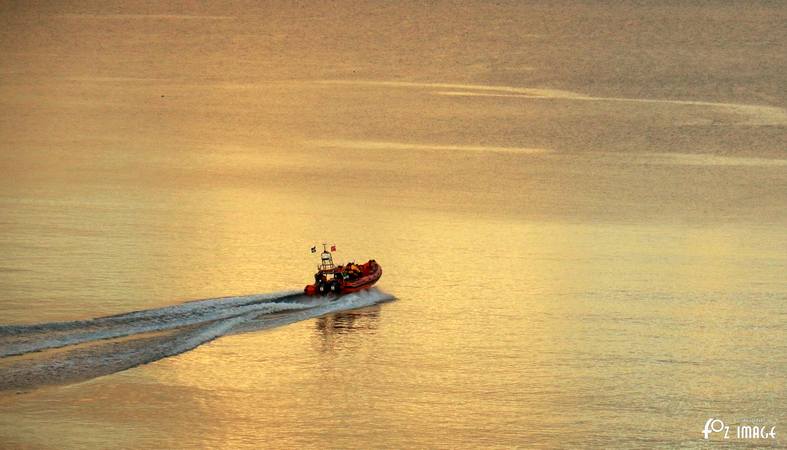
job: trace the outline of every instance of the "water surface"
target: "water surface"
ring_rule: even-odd
[[[605,4],[567,2],[449,3],[212,4],[201,8],[121,3],[2,6],[0,82],[0,320],[4,326],[82,320],[221,297],[252,298],[303,288],[316,262],[308,249],[317,242],[337,243],[339,260],[376,258],[386,271],[378,286],[396,301],[358,303],[268,326],[218,333],[194,349],[166,333],[195,332],[163,320],[142,342],[129,337],[78,344],[83,363],[60,377],[71,346],[0,358],[0,443],[8,447],[62,448],[219,447],[693,447],[703,445],[701,430],[708,417],[763,419],[781,429],[786,423],[787,186],[784,5],[777,2],[732,3],[630,2]],[[175,355],[118,372],[111,345]],[[43,367],[45,374],[28,385],[6,382],[21,367]]]

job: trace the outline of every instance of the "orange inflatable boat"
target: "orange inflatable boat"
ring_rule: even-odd
[[[341,295],[370,288],[382,277],[382,267],[373,259],[362,264],[348,263],[344,265],[335,265],[333,260],[331,251],[336,251],[333,245],[330,252],[327,248],[327,244],[323,244],[324,250],[321,255],[321,264],[317,267],[317,271],[314,276],[315,280],[314,284],[307,285],[303,291],[308,295],[326,295],[331,293]],[[316,247],[312,247],[312,252],[316,252]]]

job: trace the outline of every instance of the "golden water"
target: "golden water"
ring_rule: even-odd
[[[761,418],[781,429],[786,425],[787,185],[785,67],[787,9],[780,3],[633,4],[597,5],[569,1],[556,3],[269,3],[178,7],[144,3],[0,5],[0,321],[4,325],[80,319],[163,306],[189,300],[303,288],[316,262],[308,249],[317,242],[336,242],[339,260],[376,258],[386,271],[378,285],[398,300],[259,332],[224,336],[187,353],[89,381],[0,394],[0,447],[246,448],[351,447],[689,447],[703,445],[701,429],[708,418]]]

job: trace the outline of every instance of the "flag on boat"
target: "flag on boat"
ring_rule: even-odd
[[[331,246],[331,251],[336,251],[336,246],[334,245]]]
[[[317,249],[316,246],[312,246],[314,247],[311,247],[311,253],[316,253]]]

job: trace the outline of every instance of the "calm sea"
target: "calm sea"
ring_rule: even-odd
[[[787,28],[787,7],[782,2],[341,2],[190,4],[111,2],[0,5],[0,351],[0,448],[456,448],[702,447],[722,444],[721,432],[702,439],[707,419],[776,426],[776,440],[728,439],[730,445],[783,446],[787,423],[787,110]],[[323,242],[336,245],[339,261],[376,259],[385,270],[377,291],[337,301],[285,297],[310,282],[317,261],[309,248]]]

